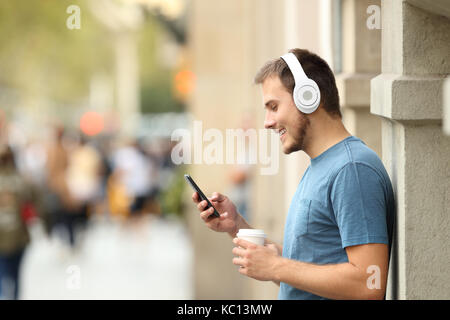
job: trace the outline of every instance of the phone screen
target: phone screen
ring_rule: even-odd
[[[208,204],[206,208],[203,210],[206,210],[211,207],[215,209],[214,210],[213,216],[218,217],[221,215],[218,212],[211,203],[201,190],[190,176],[191,175],[185,174],[184,176],[186,180],[197,193],[198,193],[201,200],[206,200]]]

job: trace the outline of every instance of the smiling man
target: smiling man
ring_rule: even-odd
[[[379,157],[358,138],[351,135],[344,127],[339,107],[339,97],[333,73],[325,61],[307,50],[293,49],[285,56],[270,61],[264,65],[255,77],[255,83],[262,86],[263,101],[266,112],[264,125],[266,129],[274,129],[280,136],[283,152],[287,154],[302,150],[311,157],[311,163],[303,175],[291,203],[285,226],[283,245],[278,245],[267,239],[265,246],[259,246],[240,239],[233,240],[236,245],[232,252],[237,256],[232,262],[240,266],[239,273],[258,280],[271,281],[280,284],[279,299],[381,299],[385,296],[390,248],[395,212],[394,195],[389,177]],[[213,211],[205,210],[206,201],[199,202],[198,194],[194,192],[193,197],[207,226],[213,230],[227,233],[234,238],[239,229],[251,227],[236,210],[234,204],[224,195],[215,192],[210,199],[215,207],[221,214],[219,218],[209,218]]]

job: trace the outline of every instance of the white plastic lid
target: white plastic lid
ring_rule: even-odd
[[[244,236],[262,237],[266,238],[266,235],[262,229],[239,229],[239,231],[237,234],[238,238],[240,235],[241,237]]]

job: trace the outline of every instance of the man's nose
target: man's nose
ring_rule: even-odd
[[[267,129],[275,128],[274,127],[276,123],[272,116],[271,118],[269,113],[267,113],[264,121],[264,127]]]

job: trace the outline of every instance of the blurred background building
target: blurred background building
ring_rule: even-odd
[[[277,57],[295,47],[305,48],[324,57],[336,75],[344,122],[350,133],[361,138],[381,157],[392,180],[396,196],[398,213],[388,284],[388,299],[450,299],[449,254],[450,196],[450,58],[450,3],[445,0],[207,0],[97,0],[58,1],[20,0],[0,3],[0,141],[4,158],[8,159],[5,146],[10,145],[15,161],[15,170],[26,182],[15,211],[21,219],[0,219],[0,230],[14,230],[7,223],[17,220],[15,254],[0,243],[0,261],[21,268],[18,299],[106,298],[145,299],[275,299],[279,288],[271,282],[261,282],[241,276],[231,262],[233,245],[229,236],[212,232],[204,226],[190,197],[193,191],[184,184],[183,173],[190,173],[207,195],[216,190],[229,196],[254,227],[264,229],[270,238],[281,243],[287,208],[310,159],[302,152],[286,156],[277,150],[280,164],[275,175],[261,175],[262,164],[175,164],[170,154],[177,143],[171,135],[181,128],[195,134],[194,121],[201,121],[203,132],[212,128],[226,136],[227,129],[263,129],[264,113],[260,88],[252,84],[255,73],[267,60]],[[7,277],[0,297],[13,298],[13,282]]]

